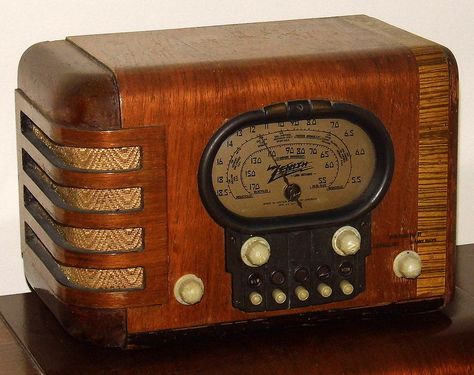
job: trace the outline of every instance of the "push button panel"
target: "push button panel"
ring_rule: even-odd
[[[370,254],[370,214],[361,219],[341,225],[301,231],[260,234],[258,241],[269,246],[264,252],[270,254],[264,263],[259,266],[249,265],[242,256],[245,252],[242,248],[256,237],[230,230],[226,230],[226,268],[232,275],[232,298],[234,307],[244,311],[267,311],[296,308],[329,303],[353,298],[365,289],[365,257]],[[341,254],[332,247],[336,233],[342,233],[352,241],[356,240],[357,250],[349,254]]]

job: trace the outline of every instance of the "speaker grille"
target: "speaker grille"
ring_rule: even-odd
[[[129,212],[143,208],[143,193],[141,187],[131,187],[100,189],[58,185],[27,151],[23,150],[22,155],[24,171],[51,202],[68,210],[75,209],[81,212],[92,212],[103,216],[104,223],[110,214]],[[130,252],[143,250],[143,228],[98,228],[76,227],[57,222],[40,203],[32,192],[25,185],[23,194],[25,207],[54,243],[67,251],[79,252],[114,253]],[[62,169],[69,168],[80,169],[82,173],[98,173],[103,172],[112,173],[133,171],[141,167],[141,146],[106,148],[76,147],[60,145],[54,142],[28,117],[21,113],[21,127],[23,135],[50,161],[56,161],[56,165]],[[26,241],[35,254],[48,264],[49,269],[61,283],[69,287],[82,289],[114,291],[140,289],[144,288],[144,267],[114,268],[84,268],[59,263],[52,255],[46,244],[42,242],[29,225],[25,222],[25,231]],[[48,241],[49,246],[53,245]]]
[[[56,223],[55,222],[54,226],[58,233],[69,243],[73,246],[82,249],[91,251],[104,252],[111,251],[118,252],[135,251],[142,246],[142,228],[112,229],[114,230],[100,229],[87,229],[62,226]]]
[[[142,190],[138,187],[114,189],[91,189],[68,187],[58,185],[47,176],[34,162],[30,162],[29,167],[31,172],[41,178],[41,180],[55,192],[63,202],[72,207],[85,210],[104,211],[132,210],[141,208],[142,204]]]
[[[22,250],[28,279],[45,281],[50,292],[67,303],[104,308],[122,308],[132,306],[145,306],[151,303],[161,304],[167,301],[167,261],[166,190],[158,187],[166,186],[165,139],[164,126],[158,126],[130,129],[96,130],[81,125],[67,126],[53,122],[33,105],[22,92],[17,91],[17,124],[19,132],[20,179],[22,204],[21,215],[23,233]]]
[[[53,154],[67,165],[74,168],[98,171],[115,171],[132,170],[140,168],[141,164],[141,154],[140,147],[99,148],[86,148],[66,146],[56,144],[50,139],[35,125],[30,121],[26,122],[28,127],[30,127],[34,137],[50,150]]]
[[[60,270],[71,283],[78,287],[92,289],[141,289],[144,285],[144,271],[142,267],[138,267],[121,269],[94,269],[70,267],[60,265]]]
[[[77,249],[90,252],[125,252],[138,251],[142,250],[143,242],[143,228],[139,227],[133,228],[102,229],[82,228],[67,226],[61,224],[55,221],[38,202],[26,187],[24,193],[25,206],[30,213],[41,225],[45,231],[51,235],[61,245],[73,251]]]
[[[29,225],[25,223],[25,239],[27,244],[49,269],[57,280],[63,284],[69,287],[94,290],[105,290],[112,291],[142,289],[144,288],[144,267],[136,267],[107,269],[85,268],[68,266],[60,264],[54,259]]]

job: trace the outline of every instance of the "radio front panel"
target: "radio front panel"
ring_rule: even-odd
[[[452,54],[443,47],[365,16],[344,17],[148,32],[76,37],[33,45],[21,58],[16,96],[23,260],[27,280],[72,336],[106,346],[130,347],[202,330],[227,330],[311,320],[331,313],[344,314],[346,310],[377,311],[379,307],[424,310],[445,305],[452,297],[455,220],[457,109],[457,68]]]

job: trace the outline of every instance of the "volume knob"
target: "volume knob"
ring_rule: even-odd
[[[352,255],[358,252],[360,248],[361,240],[360,234],[357,229],[351,226],[345,226],[338,229],[334,234],[332,240],[332,244],[334,251],[338,254],[342,256],[347,256]]]
[[[403,251],[397,255],[393,263],[393,269],[396,276],[401,278],[414,279],[418,277],[421,273],[422,265],[420,256],[416,252],[412,251]]]
[[[263,265],[267,263],[269,259],[271,254],[270,245],[264,238],[260,237],[251,237],[242,245],[241,250],[241,257],[243,262],[247,265],[251,267],[258,267]]]
[[[174,293],[176,300],[180,303],[184,305],[192,305],[196,304],[200,302],[203,296],[204,292],[204,285],[201,279],[195,275],[191,274],[186,274],[177,280],[174,287]]]

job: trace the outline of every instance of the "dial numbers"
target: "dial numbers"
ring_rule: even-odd
[[[357,199],[367,188],[373,177],[376,164],[375,148],[367,133],[358,125],[343,119],[314,119],[308,120],[281,122],[249,126],[238,130],[222,143],[214,159],[212,170],[212,180],[215,193],[219,200],[228,210],[240,216],[252,218],[286,216],[323,211],[344,206]]]

